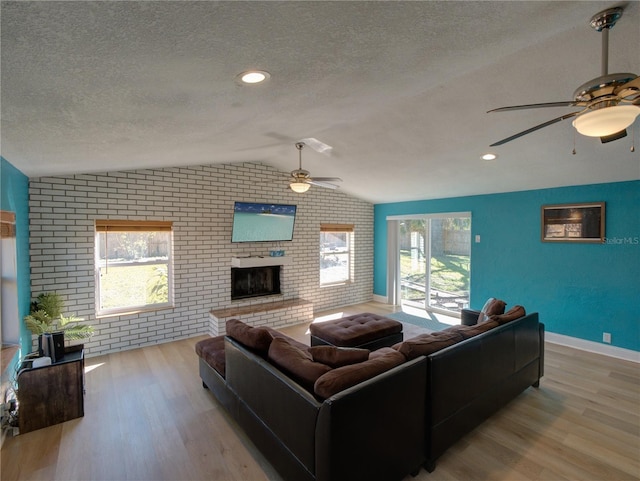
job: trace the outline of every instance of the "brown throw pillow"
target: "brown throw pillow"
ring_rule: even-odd
[[[373,358],[361,363],[349,365],[334,369],[319,377],[315,383],[314,388],[315,394],[322,398],[328,398],[335,394],[389,370],[405,362],[405,356],[396,351],[393,351],[381,356]]]
[[[517,304],[504,314],[496,315],[491,316],[491,320],[496,322],[501,325],[513,320],[517,319],[526,315],[524,307]]]
[[[398,349],[401,353],[405,355],[409,360],[414,359],[422,355],[426,356],[459,342],[462,338],[457,332],[447,332],[443,331],[438,333],[428,334],[423,334],[407,340],[401,343]]]
[[[477,335],[485,332],[499,325],[497,321],[489,320],[471,326],[459,325],[453,326],[441,332],[447,332],[456,333],[464,339],[468,339]]]
[[[485,304],[482,309],[478,318],[478,324],[488,319],[490,316],[495,315],[503,314],[506,306],[505,302],[501,300],[493,298],[490,298]]]
[[[357,348],[345,348],[333,346],[311,346],[308,350],[314,361],[322,363],[334,368],[366,361],[369,357],[369,350]]]
[[[252,327],[237,319],[231,319],[226,322],[226,331],[227,335],[248,347],[254,349],[263,355],[267,355],[273,337],[267,329],[260,327]]]
[[[313,361],[310,354],[293,345],[283,338],[274,338],[270,346],[268,352],[268,359],[275,365],[297,382],[307,389],[312,392],[314,384],[319,377],[327,372],[332,371],[330,367],[324,364]]]
[[[388,354],[392,352],[398,350],[391,347],[384,347],[370,352],[368,359],[374,359]]]

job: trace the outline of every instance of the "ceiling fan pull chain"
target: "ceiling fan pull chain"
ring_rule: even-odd
[[[635,144],[636,128],[632,126],[632,144],[630,150],[632,153],[635,152]]]
[[[573,129],[573,144],[572,155],[576,155],[576,131],[577,130]]]

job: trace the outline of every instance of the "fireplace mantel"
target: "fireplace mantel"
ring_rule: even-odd
[[[241,268],[261,267],[268,266],[286,266],[292,264],[292,257],[288,256],[273,257],[269,256],[253,256],[249,257],[232,257],[232,267]]]

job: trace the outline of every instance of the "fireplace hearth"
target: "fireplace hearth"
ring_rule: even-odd
[[[231,268],[231,299],[235,300],[248,298],[281,294],[280,285],[280,266],[265,266],[263,267],[237,268]]]

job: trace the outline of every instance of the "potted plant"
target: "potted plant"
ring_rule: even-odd
[[[64,306],[64,302],[60,294],[56,293],[44,293],[39,295],[31,305],[30,314],[25,316],[24,320],[27,327],[34,335],[40,336],[46,333],[63,332],[66,340],[77,340],[91,337],[94,332],[93,326],[78,323],[84,320],[75,316],[64,316],[62,313]]]

